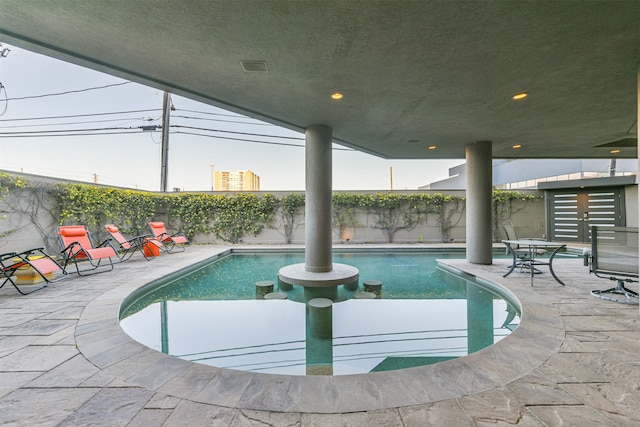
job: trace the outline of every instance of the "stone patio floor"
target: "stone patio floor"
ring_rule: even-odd
[[[117,323],[121,303],[132,291],[153,280],[208,259],[229,249],[221,246],[191,246],[183,253],[164,255],[149,262],[140,256],[119,265],[111,272],[88,277],[74,276],[28,296],[20,296],[9,284],[0,290],[0,424],[4,426],[333,426],[594,426],[640,426],[640,309],[595,298],[588,292],[613,286],[612,282],[590,275],[580,259],[556,259],[555,270],[567,286],[559,286],[547,271],[536,277],[532,288],[527,275],[514,273],[503,279],[508,260],[496,260],[489,266],[468,264],[463,260],[445,260],[442,264],[478,277],[488,283],[503,285],[523,304],[521,325],[500,343],[466,357],[424,367],[360,375],[328,377],[309,377],[261,374],[221,369],[180,360],[142,346],[124,334]]]

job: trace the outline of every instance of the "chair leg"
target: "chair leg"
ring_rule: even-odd
[[[522,258],[517,258],[515,264],[516,265],[511,265],[506,268],[510,269],[515,269],[519,268],[520,269],[519,273],[525,273],[529,274],[529,268],[532,268],[531,264],[528,259]],[[542,273],[542,271],[534,267],[533,266],[534,272],[534,274],[538,274]]]
[[[45,281],[43,285],[37,288],[33,289],[28,292],[25,292],[19,288],[15,282],[14,283],[13,276],[16,270],[12,270],[10,274],[5,274],[5,279],[0,286],[0,289],[6,285],[8,283],[10,283],[17,291],[18,292],[23,295],[28,295],[44,288],[48,286],[50,282]]]
[[[167,253],[182,252],[186,249],[184,245],[177,245],[172,241],[163,241],[162,243],[164,244]]]
[[[45,284],[35,289],[33,289],[28,292],[23,292],[12,280],[11,283],[18,292],[23,295],[28,295],[44,288],[48,286],[50,284],[46,282],[45,283]]]
[[[132,257],[135,252],[135,250],[132,250],[130,249],[118,254],[118,259],[117,263],[123,262],[128,260]]]
[[[615,302],[634,305],[639,305],[639,297],[638,293],[629,289],[624,286],[624,280],[618,280],[616,287],[604,290],[597,290],[591,291],[592,295],[603,299]]]
[[[144,258],[148,261],[152,260],[155,257],[149,257],[145,254],[144,250],[144,246],[141,246],[136,248],[137,251],[141,251],[140,252]]]
[[[87,262],[93,267],[81,270],[76,259],[74,261],[76,268],[76,270],[79,276],[87,276],[107,272],[113,270],[114,266],[113,262],[109,256],[109,266],[105,266],[103,269],[99,269],[102,259],[98,259],[96,264],[91,260],[87,258]],[[89,273],[82,274],[86,272]]]

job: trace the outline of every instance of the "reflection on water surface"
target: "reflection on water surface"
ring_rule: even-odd
[[[339,301],[331,306],[330,338],[317,335],[310,327],[303,292],[296,287],[288,293],[288,300],[256,300],[255,281],[276,280],[277,271],[283,266],[304,261],[304,254],[232,255],[197,270],[179,280],[166,284],[130,303],[123,312],[122,327],[133,338],[150,347],[188,360],[220,367],[268,373],[299,375],[318,373],[341,375],[395,369],[434,363],[462,356],[493,344],[509,334],[519,321],[516,311],[500,297],[469,280],[438,270],[436,258],[464,257],[464,253],[452,254],[358,254],[334,254],[334,262],[353,265],[360,269],[361,281],[374,278],[383,282],[382,298],[369,300],[352,299],[354,293],[340,287]]]

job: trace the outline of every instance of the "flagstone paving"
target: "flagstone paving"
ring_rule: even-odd
[[[561,286],[546,272],[536,275],[533,288],[525,274],[513,274],[503,279],[508,260],[495,260],[493,266],[473,265],[463,260],[442,260],[443,268],[454,268],[483,279],[484,283],[502,285],[521,302],[523,310],[520,326],[500,343],[466,357],[424,367],[361,375],[326,377],[270,375],[228,370],[183,361],[142,346],[123,333],[117,321],[122,300],[146,283],[208,259],[229,249],[221,246],[191,246],[185,252],[147,261],[140,256],[116,266],[114,271],[87,277],[74,276],[30,295],[21,297],[10,285],[0,290],[0,424],[4,426],[173,426],[196,425],[227,426],[271,425],[276,426],[485,426],[508,425],[531,426],[640,426],[640,309],[599,299],[589,295],[590,290],[612,287],[611,283],[588,274],[580,259],[557,259],[554,268],[567,286]]]

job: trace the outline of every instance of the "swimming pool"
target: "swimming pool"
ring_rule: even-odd
[[[304,253],[234,253],[192,271],[177,279],[155,283],[150,289],[126,301],[121,312],[121,326],[131,337],[147,346],[187,360],[226,368],[278,374],[306,375],[313,364],[328,365],[333,375],[372,372],[429,364],[462,356],[495,343],[511,332],[520,323],[518,310],[491,290],[474,282],[472,278],[450,274],[437,268],[436,259],[464,257],[464,252],[367,252],[333,253],[333,262],[353,265],[361,271],[361,281],[375,279],[384,283],[380,299],[354,299],[354,292],[340,287],[337,301],[332,306],[332,333],[328,340],[310,336],[304,294],[298,286],[287,292],[287,300],[256,299],[255,283],[264,280],[275,280],[280,267],[304,261]]]

